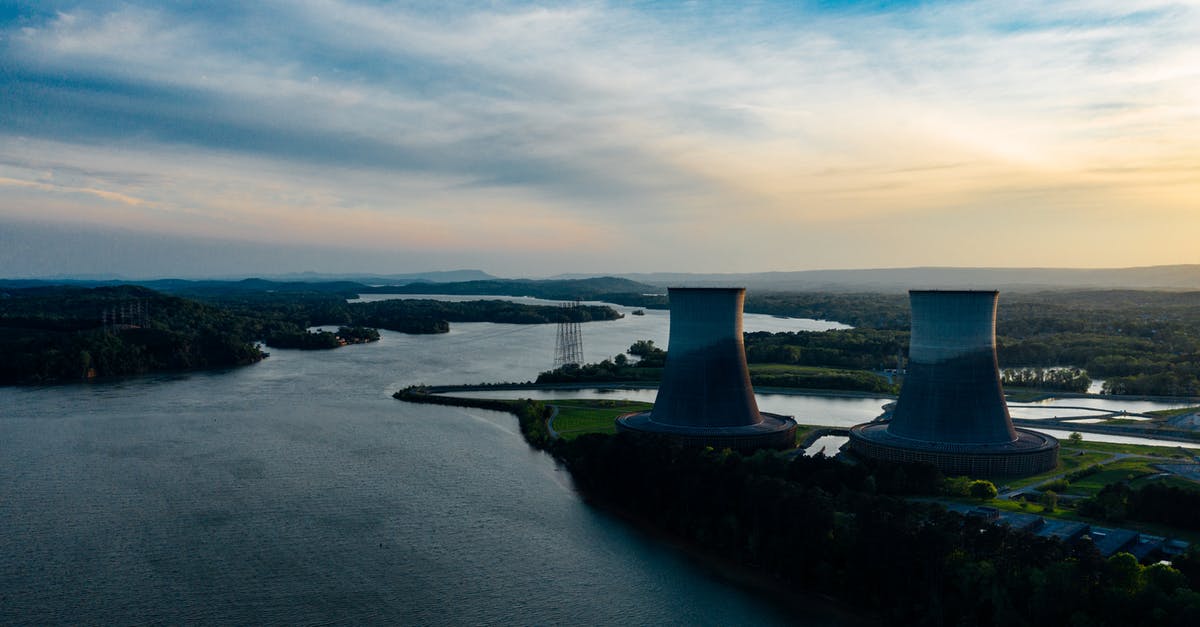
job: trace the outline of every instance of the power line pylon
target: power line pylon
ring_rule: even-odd
[[[577,312],[581,305],[577,300],[571,303],[562,304],[563,314],[557,328],[556,346],[554,368],[558,369],[569,364],[578,365],[583,365],[583,351],[580,324],[577,320]]]

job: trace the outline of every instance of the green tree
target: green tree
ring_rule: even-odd
[[[998,494],[997,488],[991,481],[983,480],[976,480],[971,482],[969,489],[969,493],[972,498],[983,500],[990,500],[996,498]]]
[[[1141,590],[1144,584],[1143,579],[1143,568],[1135,556],[1126,552],[1118,552],[1108,559],[1105,568],[1105,573],[1109,586],[1129,594],[1133,594]]]

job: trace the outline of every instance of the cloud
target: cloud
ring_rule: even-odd
[[[1172,218],[1200,190],[1194,146],[1200,137],[1200,16],[1195,6],[1167,2],[861,3],[851,6],[777,4],[652,6],[583,1],[547,8],[519,3],[406,4],[311,0],[291,3],[62,3],[26,10],[0,25],[0,174],[15,193],[0,192],[0,216],[35,216],[41,201],[80,221],[132,220],[157,230],[314,243],[333,236],[383,247],[390,240],[431,250],[539,250],[550,260],[568,245],[612,250],[627,264],[738,262],[743,268],[790,267],[787,230],[816,229],[843,238],[824,258],[802,261],[827,267],[855,265],[853,230],[867,222],[892,225],[936,254],[938,242],[908,226],[944,218],[938,237],[968,236],[969,217],[1019,199],[1046,213],[1066,211],[1082,217],[1115,200]],[[54,200],[64,194],[91,197],[94,203]],[[946,263],[959,263],[960,248],[948,249]]]

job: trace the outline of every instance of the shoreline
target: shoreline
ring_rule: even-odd
[[[515,382],[439,385],[426,386],[430,393],[437,394],[466,391],[513,390],[571,390],[594,389],[658,389],[658,382],[626,381],[551,383]],[[1118,401],[1141,401],[1171,403],[1194,403],[1200,406],[1200,397],[1186,396],[1114,395],[1062,392],[1047,392],[1033,400],[1007,401],[1011,403],[1023,405],[1051,399],[1085,398]],[[766,394],[859,398],[876,398],[897,399],[898,395],[880,392],[763,386],[755,386],[755,392]]]
[[[705,574],[761,598],[787,614],[795,613],[827,623],[860,627],[884,625],[881,617],[862,613],[848,603],[835,597],[802,589],[794,584],[766,575],[753,565],[739,562],[687,539],[663,530],[644,517],[580,491],[571,485],[586,505],[623,522],[639,533],[676,551],[695,568],[702,569]]]
[[[429,394],[450,394],[456,392],[475,392],[521,390],[555,390],[572,391],[596,389],[607,390],[653,390],[659,387],[657,382],[628,381],[624,382],[535,383],[493,383],[438,385],[424,386]],[[840,397],[851,398],[878,398],[895,400],[897,396],[885,393],[878,393],[847,390],[830,390],[811,388],[755,387],[757,393],[802,396]]]

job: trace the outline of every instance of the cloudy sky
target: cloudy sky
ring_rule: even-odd
[[[115,272],[132,276],[286,272],[290,270],[395,272],[474,267],[505,275],[635,271],[750,271],[931,265],[1109,267],[1200,262],[1200,4],[1194,1],[814,2],[749,3],[523,2],[404,3],[331,0],[228,2],[0,1],[0,276]]]

